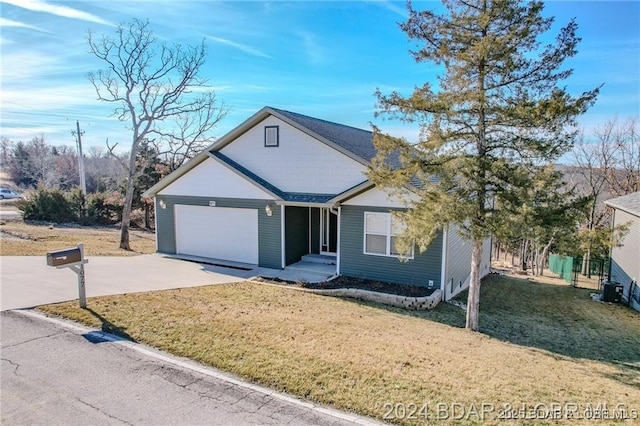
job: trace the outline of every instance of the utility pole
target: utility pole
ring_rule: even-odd
[[[82,146],[81,137],[84,133],[84,131],[81,132],[80,128],[79,121],[76,121],[76,127],[77,131],[72,131],[71,134],[77,136],[77,146],[79,155],[78,156],[80,185],[82,190],[83,195],[86,201],[87,194],[86,187],[85,173],[84,168],[84,162],[82,150]]]

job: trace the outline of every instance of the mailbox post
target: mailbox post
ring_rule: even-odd
[[[84,259],[84,254],[83,245],[81,242],[77,247],[60,250],[47,253],[47,265],[59,269],[66,268],[70,268],[77,274],[78,282],[79,304],[81,308],[86,308],[86,300],[85,281],[84,264],[88,263],[88,260]]]

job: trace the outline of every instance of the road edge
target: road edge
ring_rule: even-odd
[[[95,329],[70,320],[51,317],[31,309],[18,309],[5,311],[48,322],[80,334],[86,334],[90,333],[97,338],[117,344],[160,361],[227,382],[271,397],[283,401],[343,420],[351,422],[355,424],[369,426],[385,424],[367,417],[346,412],[320,405],[315,404],[284,393],[265,387],[242,380],[218,369],[200,364],[192,360],[175,356],[147,345],[131,341],[118,336]]]

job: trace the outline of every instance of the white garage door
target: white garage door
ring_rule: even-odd
[[[182,205],[175,205],[176,253],[254,264],[258,264],[258,211],[253,209],[211,207]]]

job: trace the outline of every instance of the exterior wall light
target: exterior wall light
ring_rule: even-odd
[[[165,201],[161,199],[159,202],[159,205],[161,209],[166,209],[167,205],[166,207],[166,203]]]
[[[271,217],[273,213],[272,209],[270,205],[266,205],[265,210],[266,215],[269,217]]]

